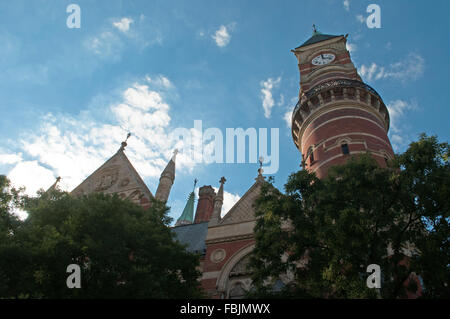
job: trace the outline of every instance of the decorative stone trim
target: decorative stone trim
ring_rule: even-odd
[[[247,234],[245,235],[233,236],[220,238],[218,239],[206,240],[206,244],[213,244],[225,242],[238,241],[240,240],[251,239],[254,237],[253,234]]]
[[[218,263],[224,260],[226,256],[226,252],[225,250],[220,248],[215,250],[211,253],[210,258],[211,262],[216,263]]]

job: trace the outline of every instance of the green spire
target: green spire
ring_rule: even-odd
[[[186,205],[179,219],[177,220],[176,225],[177,226],[189,224],[192,224],[194,219],[194,210],[195,194],[193,190],[189,195]],[[197,182],[197,179],[195,179],[194,188],[195,191],[195,186]]]

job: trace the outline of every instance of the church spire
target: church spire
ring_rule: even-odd
[[[220,186],[217,194],[214,199],[214,206],[212,215],[210,221],[210,225],[216,225],[221,219],[221,212],[223,204],[223,186],[226,181],[225,177],[220,178]]]
[[[189,194],[188,200],[180,218],[177,221],[175,226],[179,226],[183,225],[192,224],[194,219],[194,212],[195,192],[194,194],[196,184],[198,180],[196,178],[194,181],[194,187],[193,191]]]
[[[171,159],[162,173],[160,177],[160,181],[155,195],[155,198],[161,201],[166,202],[167,202],[175,177],[175,166],[176,156],[179,150],[175,149],[173,155]]]

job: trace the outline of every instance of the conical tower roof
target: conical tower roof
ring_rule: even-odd
[[[180,217],[177,221],[176,226],[190,224],[192,224],[194,220],[194,210],[195,194],[193,190],[189,195],[186,205]]]
[[[178,152],[176,149],[174,152],[174,154],[171,159],[166,166],[161,175],[161,177],[165,176],[175,179],[175,170],[176,156]]]

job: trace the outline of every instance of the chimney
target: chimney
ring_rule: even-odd
[[[194,223],[208,222],[210,219],[213,212],[214,206],[214,199],[216,194],[213,188],[212,189],[211,185],[206,186],[206,185],[199,189],[199,197],[195,217]]]

